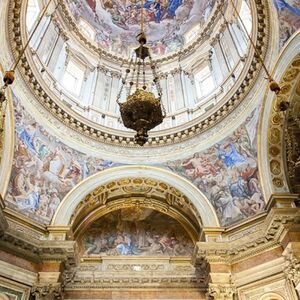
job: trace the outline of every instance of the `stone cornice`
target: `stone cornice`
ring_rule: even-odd
[[[282,241],[291,226],[295,226],[295,224],[300,224],[300,208],[273,208],[268,214],[263,223],[264,224],[257,225],[257,231],[252,231],[254,224],[250,227],[246,227],[240,231],[244,231],[242,236],[238,239],[231,242],[228,241],[228,238],[221,241],[201,242],[197,243],[193,260],[196,265],[198,262],[202,263],[204,258],[211,263],[220,263],[233,264],[265,252],[282,246]]]
[[[94,140],[107,143],[113,145],[136,147],[132,137],[128,134],[115,130],[105,129],[100,126],[88,121],[82,117],[74,113],[71,109],[59,102],[51,92],[45,85],[42,80],[32,66],[32,58],[28,57],[29,53],[27,51],[27,56],[23,56],[20,68],[22,74],[25,81],[30,83],[30,87],[35,93],[39,101],[44,107],[48,111],[55,115],[63,124],[79,133],[89,137]],[[161,146],[176,143],[187,140],[208,130],[226,118],[241,102],[250,90],[258,77],[261,66],[258,59],[252,56],[253,50],[246,64],[248,72],[244,72],[244,77],[237,81],[238,87],[233,95],[228,95],[226,100],[222,101],[223,105],[218,105],[215,109],[213,113],[200,121],[196,119],[185,125],[186,128],[181,127],[179,131],[156,136],[150,136],[146,147]],[[21,0],[16,0],[9,4],[13,16],[9,31],[12,45],[12,51],[16,58],[22,48],[23,42],[23,38],[19,29],[21,27]],[[262,4],[260,0],[256,0],[258,25],[257,23],[257,50],[263,56],[265,55],[268,36],[268,8]]]

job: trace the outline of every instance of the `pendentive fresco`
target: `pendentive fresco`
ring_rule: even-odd
[[[149,44],[154,55],[161,55],[180,50],[186,42],[186,34],[196,36],[199,31],[202,24],[207,20],[212,10],[215,0],[203,0],[199,1],[189,0],[146,0],[144,5],[145,17],[145,31],[147,35]],[[140,30],[141,2],[136,0],[69,0],[69,7],[72,13],[79,23],[81,19],[87,22],[96,30],[95,35],[95,41],[103,48],[122,55],[129,55],[133,47],[136,46],[136,37]]]
[[[273,1],[278,13],[280,34],[280,47],[283,47],[284,45],[292,35],[295,32],[300,28],[300,1],[298,0],[273,0]]]
[[[15,154],[12,173],[9,186],[8,194],[6,198],[7,204],[18,211],[41,223],[49,224],[56,209],[63,198],[74,186],[87,177],[105,169],[121,165],[120,163],[101,159],[81,153],[65,145],[62,141],[50,134],[31,117],[15,97],[15,113],[16,133]],[[256,144],[256,137],[258,117],[258,110],[255,110],[252,114],[233,134],[206,150],[185,159],[165,162],[155,166],[170,170],[177,174],[186,178],[203,192],[215,208],[222,225],[228,225],[261,212],[264,206],[258,175]]]
[[[204,193],[213,205],[222,224],[227,225],[258,213],[262,211],[264,207],[264,202],[259,181],[258,174],[256,140],[258,117],[258,110],[255,110],[249,118],[231,135],[203,152],[195,153],[194,156],[187,159],[174,161],[167,164],[169,168],[178,174],[188,179]]]

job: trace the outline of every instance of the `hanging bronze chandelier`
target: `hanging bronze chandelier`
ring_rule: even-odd
[[[160,85],[155,63],[154,63],[150,54],[149,48],[145,46],[147,42],[146,36],[144,32],[144,1],[142,0],[141,7],[141,31],[136,40],[139,42],[139,47],[135,49],[124,77],[122,80],[122,84],[117,97],[117,103],[119,104],[121,116],[124,126],[137,132],[135,136],[135,142],[142,147],[148,140],[148,132],[163,122],[166,114],[161,100],[162,98],[162,90]],[[152,83],[149,87],[149,79],[146,83],[146,70],[149,65],[151,69]],[[124,90],[125,89],[127,93],[127,97],[125,103],[120,103],[120,99]],[[156,90],[156,95],[151,91],[149,90],[153,85]]]

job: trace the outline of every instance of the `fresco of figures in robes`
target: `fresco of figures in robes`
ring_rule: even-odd
[[[256,109],[243,125],[238,128],[231,136],[204,151],[197,153],[186,159],[169,162],[168,165],[169,169],[188,179],[203,192],[213,205],[216,211],[222,225],[229,225],[235,222],[262,212],[264,206],[264,202],[259,180],[258,173],[256,143],[256,138],[258,118],[259,113]]]
[[[15,121],[16,131],[15,152],[8,193],[5,199],[8,206],[42,224],[49,224],[54,213],[63,198],[74,186],[87,177],[107,168],[124,165],[114,161],[108,161],[81,153],[65,145],[62,141],[50,134],[29,115],[15,97]],[[259,110],[255,110],[247,120],[233,134],[211,147],[190,157],[183,159],[153,165],[157,167],[164,168],[186,178],[204,193],[215,208],[221,224],[228,225],[259,213],[264,209],[264,202],[259,181],[257,161],[256,139]]]
[[[33,219],[41,223],[48,224],[50,221],[56,209],[65,195],[78,183],[89,176],[112,166],[112,162],[91,157],[70,148],[51,135],[42,127],[38,125],[35,121],[23,108],[18,101],[15,101],[15,123],[16,129],[15,152],[12,171],[8,193],[6,198],[8,205],[14,208]]]
[[[141,0],[69,0],[69,8],[77,21],[84,20],[90,24],[96,30],[95,35],[95,39],[101,47],[119,54],[130,56],[132,48],[136,47],[136,36],[140,32],[141,10]],[[194,29],[197,25],[198,31],[209,17],[214,6],[215,0],[203,0],[199,1],[191,0],[144,0],[145,30],[148,39],[148,43],[152,49],[153,55],[161,55],[173,52],[182,48],[185,43],[185,39],[184,35]]]
[[[280,34],[280,47],[283,47],[284,45],[292,35],[295,32],[300,28],[300,1],[298,0],[273,0],[273,3],[278,13]]]
[[[177,221],[166,215],[151,209],[141,209],[135,208],[117,210],[104,216],[94,223],[91,226],[84,234],[79,243],[81,251],[81,256],[86,257],[113,256],[192,256],[194,245],[191,239],[181,225]]]

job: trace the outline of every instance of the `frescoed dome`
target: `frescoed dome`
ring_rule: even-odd
[[[88,37],[91,38],[98,43],[100,47],[120,55],[130,55],[131,49],[135,47],[136,43],[136,37],[140,30],[141,14],[141,0],[69,0],[69,7],[76,20]],[[188,0],[146,0],[144,4],[145,25],[145,29],[153,55],[161,55],[173,53],[183,48],[185,44],[193,39],[207,20],[214,6],[215,0],[204,0],[200,1]],[[87,34],[86,26],[91,26],[90,34]]]

